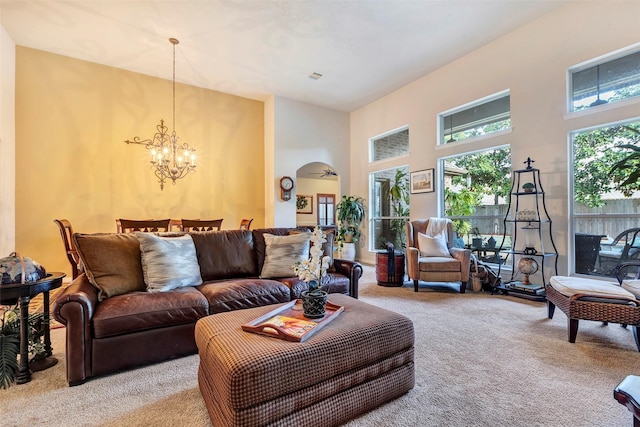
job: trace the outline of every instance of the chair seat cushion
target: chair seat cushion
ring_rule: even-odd
[[[619,297],[635,299],[635,295],[614,283],[591,279],[587,279],[578,277],[558,276],[552,276],[550,280],[550,285],[559,292],[568,297],[578,294],[585,294],[597,296]]]
[[[640,280],[623,280],[621,287],[635,295],[636,298],[640,299]]]
[[[418,261],[419,263],[419,270],[426,272],[435,272],[433,271],[441,272],[445,271],[450,272],[461,272],[461,263],[459,260],[449,257],[420,257]]]

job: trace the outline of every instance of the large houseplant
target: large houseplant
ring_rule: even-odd
[[[364,218],[365,214],[364,199],[359,196],[349,196],[343,195],[341,201],[337,204],[336,209],[338,224],[338,232],[337,239],[342,247],[342,243],[356,243],[362,234],[358,227]]]

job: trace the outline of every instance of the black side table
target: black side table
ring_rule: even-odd
[[[31,381],[31,370],[37,371],[45,369],[54,365],[57,363],[57,359],[51,357],[52,351],[50,333],[49,291],[57,288],[61,286],[64,273],[54,272],[49,274],[44,278],[34,282],[30,282],[23,284],[0,285],[0,304],[7,305],[12,305],[19,301],[20,313],[20,361],[16,381],[17,384],[23,384]],[[44,316],[45,328],[44,339],[45,349],[44,358],[35,360],[30,369],[28,349],[28,307],[30,299],[39,294],[43,293]]]

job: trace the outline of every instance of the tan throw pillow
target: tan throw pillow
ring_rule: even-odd
[[[442,234],[432,237],[422,233],[418,233],[418,246],[421,256],[426,257],[452,257],[447,246],[447,242]]]
[[[146,289],[142,271],[140,245],[138,239],[134,234],[85,234],[75,233],[73,238],[85,271],[90,283],[99,291],[97,298],[101,301],[109,297],[136,291],[145,291]]]
[[[199,286],[202,281],[194,243],[190,235],[171,237],[162,237],[152,233],[136,232],[135,234],[140,242],[143,276],[149,292],[162,292],[186,286]]]
[[[294,277],[293,265],[306,259],[309,259],[309,254],[311,233],[305,233],[281,236],[264,233],[266,249],[265,261],[259,278]]]

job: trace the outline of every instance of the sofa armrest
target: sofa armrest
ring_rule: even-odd
[[[451,248],[450,252],[454,259],[460,261],[462,272],[461,270],[462,282],[464,283],[468,282],[469,278],[470,270],[470,262],[471,252],[469,249],[455,248]]]
[[[359,279],[363,273],[363,269],[361,264],[357,262],[340,259],[334,259],[334,266],[337,272],[344,275],[349,278],[349,295],[354,298],[358,299],[358,293]]]
[[[66,358],[67,378],[69,385],[82,384],[90,376],[91,368],[91,353],[92,349],[91,320],[98,302],[98,291],[89,282],[85,274],[80,274],[54,302],[52,313],[55,319],[66,326]]]

